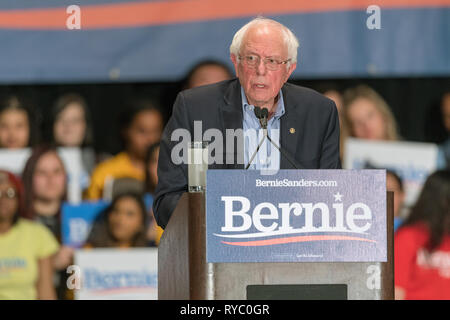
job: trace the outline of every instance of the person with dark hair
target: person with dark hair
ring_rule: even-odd
[[[149,221],[149,225],[147,233],[147,238],[151,241],[158,245],[163,232],[162,228],[158,226],[154,217],[152,206],[154,193],[158,182],[157,170],[158,164],[159,153],[160,143],[158,142],[149,147],[147,152],[146,159],[146,164],[145,181],[144,185],[145,189],[144,198],[145,203],[148,209]]]
[[[108,207],[100,213],[93,226],[84,247],[87,248],[119,248],[142,247],[146,247],[150,245],[146,236],[146,229],[148,225],[148,217],[142,195],[134,192],[125,192],[116,196]]]
[[[402,179],[392,170],[386,170],[386,187],[387,191],[392,191],[394,194],[394,232],[399,228],[403,221],[403,216],[402,218],[401,213],[405,199],[405,193]]]
[[[431,299],[450,299],[450,170],[439,170],[430,175],[427,179],[416,203],[412,208],[408,217],[395,235],[394,242],[395,266],[395,293],[396,299],[410,299],[414,300]]]
[[[133,178],[143,183],[145,178],[145,157],[148,147],[154,143],[159,141],[163,130],[163,116],[159,109],[151,102],[147,100],[138,100],[132,104],[130,108],[124,109],[121,118],[121,127],[120,131],[123,144],[124,150],[112,158],[101,163],[95,168],[91,177],[90,185],[86,192],[86,198],[90,200],[97,200],[102,198],[105,185],[108,181],[121,178]]]
[[[91,117],[87,104],[84,98],[78,94],[74,93],[69,93],[61,96],[57,99],[51,110],[49,121],[49,125],[47,128],[47,134],[51,143],[57,146],[70,147],[93,147],[93,135]]]
[[[36,220],[47,226],[58,239],[60,239],[60,211],[62,202],[66,199],[67,185],[67,178],[64,165],[55,148],[48,145],[42,145],[33,149],[32,153],[26,163],[22,174],[25,190],[26,213],[30,219]]]
[[[0,148],[15,149],[30,147],[34,146],[38,139],[38,133],[35,127],[35,117],[32,113],[31,109],[27,106],[23,99],[16,96],[8,96],[0,98]]]
[[[79,148],[82,152],[82,158],[83,164],[87,172],[91,173],[96,163],[96,156],[93,147],[93,131],[91,117],[87,104],[84,98],[78,94],[74,93],[69,93],[61,96],[57,99],[51,110],[46,129],[47,140],[52,144],[58,147],[66,147]]]
[[[32,153],[25,165],[22,175],[25,189],[25,198],[26,214],[29,218],[46,226],[61,243],[61,206],[66,199],[67,187],[67,177],[64,165],[55,148],[48,145],[42,145],[33,149]],[[57,254],[53,257],[52,261],[54,269],[59,271],[59,282],[57,286],[59,298],[64,298],[65,278],[65,269],[72,261],[74,249],[66,246],[62,246]]]
[[[9,299],[19,300],[28,299],[55,299],[56,295],[53,283],[53,276],[52,257],[58,250],[58,243],[50,231],[41,224],[25,219],[25,211],[23,193],[23,187],[19,179],[10,172],[0,170],[0,300]]]
[[[394,233],[403,222],[402,211],[406,195],[403,184],[403,182],[399,175],[393,170],[373,165],[370,161],[366,161],[362,169],[386,169],[386,191],[390,191],[394,193],[394,203],[393,207],[394,213]]]
[[[447,92],[442,95],[441,102],[441,109],[442,121],[447,133],[447,135],[450,135],[450,90],[447,91]]]
[[[441,144],[446,141],[449,137],[450,131],[450,88],[445,89],[440,95],[435,97],[430,103],[426,110],[426,112],[424,115],[424,141],[430,143]]]
[[[446,140],[439,145],[440,156],[443,160],[443,164],[440,166],[450,169],[450,90],[442,95],[441,102],[441,109],[440,107],[442,122],[446,132]]]
[[[225,64],[216,60],[203,60],[198,63],[192,67],[188,73],[184,82],[183,89],[188,89],[215,83],[219,82],[233,78],[233,75],[229,67]]]
[[[151,145],[148,149],[145,162],[146,163],[145,182],[145,192],[148,193],[153,194],[155,190],[158,181],[157,170],[159,154],[160,142],[158,142]]]

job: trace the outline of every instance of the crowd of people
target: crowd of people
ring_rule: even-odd
[[[447,139],[438,146],[437,170],[428,176],[418,197],[413,205],[405,211],[405,202],[406,192],[403,181],[395,171],[386,168],[386,190],[394,192],[394,232],[395,298],[400,300],[405,299],[413,300],[430,299],[450,299],[450,155],[450,91],[442,96],[440,105],[441,119],[442,123],[437,125],[443,125],[446,131]],[[340,116],[341,134],[341,158],[345,149],[346,136],[375,141],[402,141],[395,118],[388,104],[376,91],[365,85],[347,89],[341,94],[335,88],[329,87],[322,90],[323,94],[335,101]]]
[[[34,108],[19,96],[9,95],[0,99],[0,148],[4,150],[29,148],[31,153],[21,172],[15,174],[6,170],[0,170],[0,299],[71,299],[71,294],[65,285],[67,276],[65,270],[72,263],[75,249],[63,243],[61,232],[61,210],[63,203],[67,201],[68,187],[67,169],[58,152],[59,147],[80,148],[83,164],[90,176],[83,193],[83,201],[109,200],[109,204],[97,217],[84,244],[84,248],[121,248],[157,246],[163,231],[156,223],[152,211],[152,196],[158,181],[157,173],[159,144],[164,126],[163,113],[153,101],[146,99],[134,100],[124,107],[120,125],[122,151],[113,156],[94,153],[93,124],[88,105],[83,97],[75,93],[68,93],[58,98],[41,128],[35,125]],[[440,147],[440,170],[429,176],[416,203],[406,215],[402,209],[405,198],[405,192],[402,180],[396,172],[387,170],[387,190],[394,192],[395,238],[395,275],[396,297],[405,299],[450,298],[450,175],[448,169],[450,162],[450,92],[442,96],[442,121],[449,137]],[[383,141],[402,141],[392,110],[381,95],[365,84],[342,91],[333,86],[315,88],[335,102],[339,114],[341,160],[344,156],[346,137]],[[183,90],[232,78],[233,74],[225,64],[209,59],[198,64],[188,73]]]
[[[32,150],[21,172],[15,174],[5,170],[1,171],[0,204],[0,299],[45,299],[52,298],[67,299],[71,296],[66,287],[66,268],[73,263],[74,248],[62,243],[62,206],[68,199],[68,177],[66,168],[58,152],[59,147],[80,148],[85,169],[91,173],[89,185],[83,192],[83,200],[94,201],[108,198],[111,204],[98,216],[85,243],[86,248],[106,247],[113,248],[157,246],[163,230],[156,226],[151,209],[152,196],[157,180],[156,170],[159,141],[163,127],[163,118],[160,110],[149,101],[134,101],[124,113],[122,127],[123,151],[99,163],[92,147],[92,131],[87,106],[83,98],[75,94],[69,94],[57,99],[51,116],[52,126],[41,132],[49,137],[44,142],[36,143],[32,124],[33,118],[25,102],[16,96],[9,96],[0,101],[0,144],[2,151],[28,148]],[[105,188],[109,181],[114,181],[114,186],[107,195]]]

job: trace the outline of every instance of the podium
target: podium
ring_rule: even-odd
[[[297,300],[312,299],[321,300],[332,299],[367,300],[394,299],[393,216],[393,192],[386,192],[386,203],[387,213],[386,220],[387,262],[311,262],[207,263],[205,197],[205,193],[183,193],[161,239],[158,252],[158,299],[207,300],[237,300],[292,299]]]

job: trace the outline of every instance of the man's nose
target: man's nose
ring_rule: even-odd
[[[263,59],[260,59],[256,67],[257,74],[259,75],[263,75],[265,74],[267,70]]]

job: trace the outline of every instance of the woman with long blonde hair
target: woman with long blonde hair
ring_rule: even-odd
[[[394,141],[400,139],[395,118],[386,101],[373,89],[365,85],[360,85],[346,90],[343,97],[344,101],[344,107],[345,115],[350,131],[350,136],[363,139],[376,140],[383,140]]]

